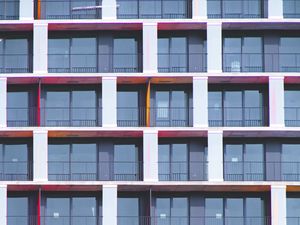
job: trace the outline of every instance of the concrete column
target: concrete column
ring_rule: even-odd
[[[208,155],[207,157],[208,161],[208,180],[211,181],[223,181],[223,132],[221,131],[214,130],[212,131],[208,131]]]
[[[284,112],[284,77],[282,76],[280,77],[269,77],[269,113],[270,127],[284,127],[285,125]]]
[[[20,20],[33,20],[34,18],[34,4],[33,0],[20,0],[19,9],[19,16]]]
[[[220,22],[208,22],[207,25],[207,47],[208,57],[207,55],[208,71],[210,73],[221,73],[222,71],[222,23]]]
[[[195,19],[206,19],[207,17],[207,0],[193,0],[192,5],[192,14],[193,12],[192,18]]]
[[[116,0],[102,0],[102,19],[106,20],[117,19],[117,4]]]
[[[0,185],[0,224],[2,225],[3,223],[3,225],[7,224],[7,185]]]
[[[271,225],[286,225],[286,187],[285,185],[282,185],[278,186],[271,186]]]
[[[117,78],[115,77],[103,77],[102,80],[102,126],[105,127],[116,127],[117,125]]]
[[[103,185],[102,196],[103,201],[102,204],[103,225],[117,225],[117,185]]]
[[[0,78],[0,127],[6,127],[7,125],[7,110],[6,112],[7,104],[7,78]]]
[[[282,19],[283,17],[283,0],[269,0],[268,3],[268,18],[275,19]]]
[[[194,127],[208,127],[208,78],[206,77],[193,77],[193,119]]]
[[[33,38],[33,72],[36,73],[47,73],[48,69],[48,24],[44,22],[39,21],[35,21],[34,25]]]
[[[144,181],[158,181],[158,131],[153,129],[145,130],[144,129],[143,138],[143,160],[144,164],[143,165],[144,177]]]
[[[157,73],[158,69],[158,38],[157,23],[151,22],[153,23],[143,23],[143,72],[146,73]]]
[[[48,131],[46,130],[34,130],[33,133],[33,180],[36,181],[47,181],[48,179]]]

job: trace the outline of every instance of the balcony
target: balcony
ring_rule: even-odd
[[[49,54],[48,57],[49,57],[48,61],[49,65],[48,72],[51,73],[95,73],[99,72],[126,73],[135,73],[143,71],[140,64],[139,66],[138,59],[141,54],[131,54],[121,53],[119,54],[58,54]]]
[[[146,126],[146,111],[145,107],[118,107],[117,110],[117,125],[120,127],[142,127]]]
[[[284,18],[300,18],[300,2],[297,0],[283,0],[283,12]]]
[[[99,161],[98,163],[94,161],[75,161],[71,162],[67,161],[49,161],[48,164],[49,172],[48,176],[49,180],[60,181],[95,181],[99,180],[114,181],[138,181],[142,180],[143,174],[142,175],[143,167],[143,163],[141,162],[124,161],[120,162],[112,161]]]
[[[69,216],[61,215],[54,213],[56,215],[50,216],[42,216],[41,219],[41,223],[44,225],[102,225],[102,217],[100,216]]]
[[[207,0],[208,10],[208,18],[213,18],[211,19],[220,18],[262,18],[264,17],[263,10],[263,1],[259,0]]]
[[[19,0],[2,0],[0,3],[0,20],[15,20],[19,19]]]
[[[227,127],[225,126],[232,127],[256,127],[265,126],[266,122],[264,118],[265,111],[265,107],[210,107],[208,108],[209,120],[209,126],[214,127]]]
[[[87,0],[83,1],[79,0],[41,0],[40,4],[41,6],[41,19],[101,19],[102,17],[102,11],[101,4],[102,6],[101,1],[95,0]]]
[[[193,109],[192,108],[184,107],[152,107],[150,110],[151,126],[158,127],[185,127],[192,126],[192,113]]]
[[[26,161],[18,161],[18,159],[14,159],[11,161],[1,161],[0,164],[0,180],[5,181],[23,181],[32,180],[32,162]]]
[[[42,120],[41,122],[41,126],[58,127],[90,127],[101,126],[102,122],[102,108],[90,107],[71,107],[73,108],[67,107],[48,107],[46,108],[41,108],[41,116]]]
[[[223,71],[226,72],[300,72],[300,53],[223,53]]]
[[[126,225],[130,224],[143,225],[185,225],[196,224],[219,225],[223,224],[230,225],[237,225],[235,224],[244,225],[271,225],[271,218],[269,217],[222,217],[222,214],[216,216],[198,217],[170,216],[151,217],[143,216],[138,217],[136,216],[119,216],[117,219],[119,225]]]
[[[267,171],[266,171],[270,176],[274,177],[274,180],[285,181],[300,181],[300,162],[294,162],[288,161],[290,162],[268,162],[266,163]]]
[[[190,54],[182,53],[159,53],[158,56],[158,72],[166,73],[170,73],[191,72],[206,72],[207,70],[207,53],[188,53]]]
[[[177,19],[192,18],[192,2],[189,0],[158,0],[160,1],[152,0],[117,0],[117,4],[119,5],[117,13],[117,17],[120,19]]]
[[[32,56],[28,54],[0,54],[0,73],[31,73],[33,69],[32,68]]]
[[[285,107],[285,125],[291,127],[296,127],[300,126],[300,107]]]
[[[160,161],[159,163],[158,161],[159,175],[159,180],[162,181],[184,181],[195,180],[202,181],[207,180],[207,162],[203,161],[192,161],[188,162],[186,161],[164,162]]]
[[[265,164],[266,163],[257,161],[258,162],[252,161],[237,162],[229,161],[225,161],[224,164],[224,179],[227,181],[264,181],[265,179]]]
[[[29,107],[25,108],[7,108],[7,126],[10,127],[22,127],[37,126],[37,108],[35,107]]]

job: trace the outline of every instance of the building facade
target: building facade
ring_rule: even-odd
[[[300,2],[295,0],[49,0],[0,0],[0,225],[300,225]]]

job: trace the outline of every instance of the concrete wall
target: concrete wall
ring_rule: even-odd
[[[206,77],[193,77],[193,126],[196,127],[208,127],[208,78]]]
[[[7,223],[7,185],[0,185],[0,224],[6,225]]]
[[[117,78],[115,77],[103,77],[102,80],[102,123],[103,127],[116,127],[117,125]]]
[[[150,130],[144,130],[143,137],[143,155],[144,181],[158,181],[158,131],[153,129],[148,129]]]
[[[117,185],[103,185],[102,194],[103,194],[102,199],[102,205],[103,213],[102,211],[103,219],[103,225],[117,225]]]
[[[7,78],[0,78],[0,127],[6,127],[7,125],[7,110],[6,112],[7,104]]]
[[[42,21],[35,21],[34,25],[33,40],[33,72],[36,73],[47,73],[48,69],[48,24]]]
[[[271,221],[271,225],[286,225],[286,186],[284,185],[273,186],[275,185],[271,186],[271,214],[272,216]]]
[[[208,22],[207,25],[207,49],[208,53],[207,58],[208,68],[208,72],[213,73],[221,73],[222,71],[222,23],[220,22]]]
[[[208,151],[207,155],[208,163],[208,180],[211,181],[223,181],[223,131],[213,130],[212,131],[208,131]]]
[[[157,23],[151,22],[153,23],[145,22],[147,23],[143,23],[143,72],[146,73],[156,73],[158,69],[158,38],[157,27]]]
[[[19,9],[19,14],[20,20],[33,20],[34,18],[34,1],[32,0],[20,0]]]
[[[273,76],[269,77],[269,111],[270,127],[283,127],[285,126],[284,113],[284,78],[283,76],[277,77],[271,77]]]
[[[34,130],[33,133],[33,180],[36,181],[47,181],[48,179],[48,132],[45,130]]]

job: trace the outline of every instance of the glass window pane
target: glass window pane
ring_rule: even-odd
[[[299,144],[283,144],[282,147],[282,168],[281,166],[282,174],[282,179],[285,180],[293,181],[299,180],[300,169],[299,166],[300,160],[300,156],[299,152],[300,146]]]
[[[70,145],[64,144],[66,145],[60,144],[49,144],[48,147],[48,172],[49,180],[68,180],[70,179],[69,174],[70,176]]]
[[[57,72],[56,69],[60,69],[60,70],[64,71],[70,68],[70,40],[68,39],[49,39],[48,44],[49,55],[48,56],[48,67],[50,72],[53,72],[50,70],[54,70],[54,72]]]
[[[8,92],[7,95],[7,120],[10,121],[24,121],[26,125],[27,124],[29,116],[29,93],[27,92]]]
[[[96,225],[97,220],[96,216],[97,216],[96,202],[96,198],[94,197],[75,197],[73,198],[72,199],[72,216],[73,220],[72,221],[72,225],[81,225],[83,224]]]
[[[20,224],[24,225],[28,225],[29,218],[28,217],[29,210],[28,203],[28,198],[26,197],[8,197],[7,200],[7,224],[10,225],[20,225]]]
[[[68,198],[52,198],[48,197],[47,199],[46,197],[46,208],[45,212],[46,216],[45,217],[45,221],[46,225],[65,225],[69,224],[71,218],[70,217],[70,199]]]
[[[242,106],[243,108],[242,99],[242,92],[236,91],[226,91],[224,97],[224,108],[225,106],[224,113],[224,117],[228,126],[241,126],[243,115],[243,111]]]
[[[227,144],[225,148],[225,156],[224,154],[225,162],[225,169],[224,167],[225,173],[225,179],[228,180],[243,180],[243,145],[239,144]]]
[[[228,198],[226,199],[225,212],[225,217],[226,215],[225,224],[228,225],[239,225],[243,224],[244,218],[243,219],[244,214],[243,209],[243,199],[233,198]]]
[[[223,224],[223,216],[224,218],[223,211],[223,199],[219,198],[205,198],[205,224]]]
[[[222,110],[223,112],[222,105],[222,92],[214,92],[210,91],[209,93],[208,91],[208,99],[209,115],[208,113],[209,120],[211,125],[216,125],[221,126],[222,122]]]
[[[136,72],[138,67],[137,42],[134,38],[115,38],[113,41],[113,65],[114,71],[119,72]]]

